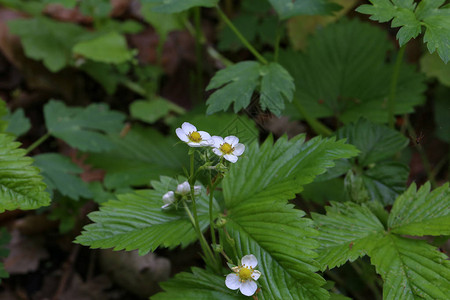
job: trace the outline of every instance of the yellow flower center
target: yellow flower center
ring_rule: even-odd
[[[231,154],[236,149],[234,148],[230,145],[231,144],[225,143],[220,146],[220,151],[221,149],[222,153],[227,154]]]
[[[198,142],[202,141],[201,135],[198,132],[194,131],[189,134],[188,138],[193,142],[200,143]]]
[[[241,267],[239,270],[239,277],[241,282],[247,281],[247,280],[251,279],[251,274],[252,276],[253,270],[251,269],[246,268],[248,267]]]

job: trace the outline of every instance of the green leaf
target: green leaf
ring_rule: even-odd
[[[435,90],[434,108],[435,120],[436,127],[435,128],[435,135],[440,139],[450,144],[450,135],[448,134],[450,131],[449,105],[450,93],[450,88],[438,87]]]
[[[440,83],[450,88],[450,64],[445,64],[439,57],[436,53],[434,54],[426,53],[421,57],[420,62],[421,69],[428,77],[432,77],[437,78]]]
[[[317,259],[321,264],[322,271],[327,268],[331,269],[337,266],[341,266],[348,261],[352,262],[366,254],[369,249],[376,246],[378,239],[383,238],[384,226],[366,205],[361,206],[350,202],[343,203],[331,202],[331,206],[326,207],[327,215],[323,215],[312,213],[316,228],[320,231],[320,235],[316,238],[320,242],[319,255]]]
[[[316,176],[324,173],[326,169],[335,166],[333,160],[355,156],[359,152],[351,145],[345,144],[343,140],[337,141],[333,138],[327,139],[316,137],[305,143],[305,135],[300,135],[288,141],[285,135],[273,145],[270,137],[260,148],[254,143],[247,149],[237,163],[233,165],[223,183],[224,196],[227,207],[233,207],[242,202],[258,202],[264,199],[277,200],[275,199],[285,200],[294,198],[296,193],[302,192],[302,186],[313,181]]]
[[[140,256],[161,246],[164,247],[173,248],[179,245],[185,247],[197,239],[196,234],[181,204],[176,209],[168,210],[162,210],[162,197],[167,191],[176,189],[177,182],[173,179],[166,177],[161,177],[161,182],[152,182],[153,190],[140,190],[129,194],[117,195],[118,200],[111,200],[103,204],[99,211],[91,213],[88,217],[95,223],[85,226],[81,235],[76,238],[75,242],[93,248],[114,248],[115,251],[124,249],[128,251],[139,249]],[[200,229],[205,230],[209,224],[209,198],[206,194],[204,186],[201,195],[196,200]],[[213,214],[218,215],[219,207],[214,201],[213,206]]]
[[[18,148],[21,144],[14,141],[14,137],[4,134],[0,134],[0,211],[19,209],[25,210],[36,209],[50,204],[50,198],[48,194],[45,190],[46,186],[39,174],[39,170],[31,165],[33,161],[30,157],[25,156],[26,150]]]
[[[343,19],[318,31],[309,41],[306,53],[287,51],[280,52],[279,60],[294,79],[295,85],[295,101],[299,101],[310,116],[317,118],[329,117],[334,116],[344,123],[356,121],[362,116],[372,121],[380,123],[387,123],[388,119],[386,100],[388,96],[393,64],[386,62],[386,55],[392,46],[383,30],[355,19],[350,21]],[[395,108],[395,114],[401,114],[413,112],[413,107],[424,102],[423,92],[426,88],[423,82],[424,78],[421,74],[415,71],[415,67],[402,63],[397,88]],[[285,113],[297,117],[302,117],[293,106],[288,106]]]
[[[416,3],[412,0],[369,0],[372,4],[368,4],[362,5],[355,10],[364,14],[371,14],[370,19],[382,22],[387,22],[392,19],[392,27],[401,27],[397,34],[397,38],[401,46],[407,43],[410,39],[418,36],[421,32],[421,25],[425,26],[425,30],[424,41],[427,45],[429,52],[432,53],[436,50],[443,61],[447,63],[450,58],[450,45],[448,41],[448,36],[450,36],[450,8],[447,6],[440,7],[447,1],[443,0],[422,0],[416,8]]]
[[[0,132],[5,132],[5,131],[8,126],[8,120],[4,120],[8,117],[9,111],[7,107],[6,102],[2,99],[0,97]]]
[[[28,118],[27,119],[22,108],[19,108],[14,111],[14,112],[3,118],[2,119],[7,121],[8,125],[5,131],[13,134],[18,137],[26,133],[31,128],[31,124]]]
[[[248,41],[254,45],[258,30],[258,16],[253,13],[242,13],[231,20],[233,24],[245,38]],[[229,26],[225,26],[219,34],[219,38],[218,49],[222,51],[229,50],[235,51],[244,47],[245,47],[236,35]]]
[[[86,58],[90,59],[94,61],[106,63],[118,64],[126,62],[133,58],[133,54],[128,48],[126,40],[124,36],[114,31],[101,35],[89,40],[85,40],[78,43],[73,47],[73,52],[78,55],[81,55]]]
[[[45,66],[52,72],[56,72],[62,69],[72,61],[72,48],[81,36],[87,32],[81,27],[72,23],[60,22],[44,17],[30,19],[18,19],[7,22],[10,32],[19,36],[23,45],[26,56],[35,60],[42,60]]]
[[[206,89],[206,90],[217,89],[209,98],[207,101],[208,107],[207,114],[211,114],[222,110],[226,111],[230,105],[234,102],[234,112],[236,113],[250,104],[251,97],[254,91],[259,85],[259,75],[260,63],[253,61],[244,61],[228,67],[217,72],[211,80]]]
[[[34,156],[35,164],[39,169],[40,167],[43,176],[49,190],[57,189],[61,194],[69,197],[77,201],[80,197],[87,198],[93,197],[87,185],[79,176],[84,170],[72,162],[70,158],[56,153],[47,153]]]
[[[146,129],[135,126],[124,137],[116,136],[111,136],[107,139],[113,146],[111,150],[100,154],[91,153],[87,159],[86,162],[97,168],[101,168],[107,172],[103,182],[107,188],[114,188],[132,186],[139,186],[148,185],[151,180],[158,179],[160,175],[173,176],[181,173],[186,162],[188,161],[187,152],[183,145],[174,146],[179,140],[172,137],[166,137],[153,129]]]
[[[280,65],[276,63],[272,63],[260,67],[260,71],[262,74],[260,103],[262,110],[268,109],[277,116],[280,116],[285,107],[283,100],[292,101],[295,86],[293,82],[293,79],[287,71]]]
[[[122,128],[122,123],[125,118],[124,114],[114,111],[110,111],[105,104],[92,104],[85,108],[75,107],[67,107],[63,102],[51,100],[44,107],[44,115],[47,128],[50,134],[65,141],[71,146],[79,149],[83,151],[101,152],[110,149],[114,146],[108,138],[106,134],[118,134]]]
[[[450,292],[449,284],[450,278],[450,263],[445,254],[439,252],[432,246],[428,245],[425,241],[408,239],[391,234],[387,234],[384,238],[377,240],[377,246],[372,248],[368,253],[371,257],[371,261],[376,267],[377,272],[381,275],[384,281],[383,292],[383,299],[389,300],[392,299],[447,299]]]
[[[412,184],[407,191],[397,198],[389,216],[388,225],[392,232],[397,234],[414,235],[420,236],[427,235],[450,235],[450,208],[448,204],[450,203],[450,193],[449,182],[434,190],[430,194],[430,183],[428,182],[417,191],[415,183]]]
[[[158,33],[161,40],[159,45],[162,45],[167,38],[169,32],[176,30],[183,30],[183,22],[184,14],[173,14],[159,13],[152,10],[158,4],[145,2],[143,1],[141,9],[141,13],[145,20],[151,24],[155,29]]]
[[[138,119],[148,123],[154,123],[159,119],[167,115],[170,111],[172,106],[170,102],[162,98],[157,98],[150,101],[142,100],[135,101],[129,106],[131,116],[136,119]]]
[[[327,0],[304,0],[300,1],[284,0],[269,0],[269,1],[277,12],[279,16],[282,20],[298,15],[323,15],[330,14],[334,11],[339,10],[341,7],[335,3],[331,2]]]
[[[98,82],[105,90],[109,95],[114,94],[119,83],[121,77],[115,69],[113,65],[109,64],[103,63],[87,60],[86,62],[82,64],[79,68],[88,74],[92,78]]]
[[[160,284],[164,291],[151,297],[152,300],[161,300],[165,299],[182,300],[198,300],[221,299],[227,300],[236,299],[247,299],[249,298],[239,294],[229,289],[225,285],[225,277],[216,275],[205,270],[194,267],[192,269],[192,273],[183,272],[178,274],[172,279]]]
[[[361,151],[358,157],[358,164],[362,166],[366,166],[370,164],[390,158],[398,152],[408,145],[409,140],[397,131],[385,126],[373,123],[365,119],[360,119],[355,123],[349,124],[339,129],[336,133],[337,139],[347,138],[348,143],[354,145]]]
[[[159,13],[167,13],[165,14],[177,13],[197,6],[208,7],[212,7],[217,6],[218,0],[144,0],[144,2],[150,3],[154,3],[159,4],[152,9],[152,10]]]

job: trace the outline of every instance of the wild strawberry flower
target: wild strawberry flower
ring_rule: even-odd
[[[223,157],[227,160],[233,163],[237,161],[239,156],[245,151],[245,147],[243,144],[239,143],[239,139],[235,136],[230,136],[223,138],[219,136],[213,136],[212,139],[214,143],[212,151],[217,155]]]
[[[163,209],[167,208],[175,202],[175,196],[173,191],[170,191],[163,195],[162,199],[164,204],[161,208]]]
[[[256,257],[251,254],[249,255],[245,255],[241,260],[241,265],[231,268],[235,272],[226,276],[225,284],[229,289],[234,290],[239,289],[243,295],[247,296],[251,296],[255,293],[257,289],[257,285],[255,281],[259,278],[261,274],[258,270],[254,270],[258,263]]]
[[[187,181],[185,181],[177,186],[176,193],[182,195],[186,195],[190,194],[191,191],[189,182]],[[199,195],[201,191],[201,186],[194,186],[194,195]]]
[[[196,147],[211,146],[212,142],[210,134],[204,131],[197,131],[197,128],[193,125],[187,122],[184,122],[181,127],[176,129],[176,133],[177,135],[180,139],[181,140],[186,143],[191,147]]]

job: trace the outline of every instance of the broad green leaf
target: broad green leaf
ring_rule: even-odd
[[[148,3],[147,1],[143,1],[141,9],[141,13],[145,20],[151,24],[155,29],[158,33],[161,40],[159,45],[163,45],[168,36],[169,32],[176,30],[183,30],[183,22],[184,14],[175,14],[173,13],[169,14],[163,13],[159,13],[152,10],[158,4],[154,3]]]
[[[19,148],[20,143],[14,141],[14,137],[4,134],[0,134],[0,212],[17,209],[25,210],[36,209],[50,204],[50,198],[48,194],[45,190],[46,186],[39,174],[39,170],[31,165],[33,161],[30,157],[25,156],[26,151]]]
[[[450,294],[450,263],[445,254],[439,252],[432,246],[421,240],[414,240],[401,237],[391,234],[387,234],[382,239],[378,239],[375,247],[371,248],[368,253],[371,258],[371,262],[376,266],[377,273],[379,273],[384,280],[383,291],[383,299],[387,300],[402,299],[408,300],[419,299],[447,299]]]
[[[288,141],[285,135],[274,144],[270,137],[260,148],[254,143],[248,147],[237,163],[233,165],[223,183],[224,196],[227,207],[232,208],[242,202],[258,202],[263,199],[278,200],[285,200],[294,198],[296,193],[302,192],[302,186],[313,181],[316,176],[324,173],[326,169],[334,166],[334,160],[355,156],[359,152],[351,145],[345,144],[343,140],[337,141],[333,138],[327,139],[316,137],[305,143],[305,135],[300,135]]]
[[[183,272],[178,274],[172,279],[160,284],[164,291],[151,297],[152,300],[161,300],[165,299],[182,300],[199,300],[222,299],[226,300],[239,299],[248,299],[248,298],[229,289],[225,286],[225,276],[219,276],[202,269],[194,267],[192,269],[192,273]]]
[[[168,14],[177,13],[197,6],[208,7],[212,7],[216,6],[219,0],[144,0],[144,2],[150,3],[154,3],[159,4],[152,9],[152,10],[159,13],[164,13]]]
[[[8,125],[5,131],[6,132],[14,134],[16,136],[20,136],[27,132],[31,127],[31,124],[28,118],[25,116],[23,108],[19,108],[14,111],[14,112],[3,118],[4,121],[5,119],[8,123]]]
[[[282,66],[276,63],[271,63],[266,66],[261,66],[260,70],[262,78],[261,82],[260,101],[261,108],[265,110],[266,108],[276,115],[280,116],[285,107],[284,100],[291,102],[295,88],[292,77],[290,75]]]
[[[269,1],[277,12],[281,20],[282,19],[286,19],[293,16],[300,15],[325,15],[330,14],[335,11],[339,10],[340,6],[330,1],[326,0],[304,0],[300,1],[284,0],[269,0]]]
[[[77,107],[67,107],[63,102],[51,100],[44,107],[44,113],[46,125],[49,133],[54,136],[63,140],[71,146],[84,151],[101,152],[110,149],[114,146],[106,134],[118,134],[122,128],[122,124],[125,118],[124,114],[114,111],[110,111],[105,104],[92,104],[85,108]]]
[[[432,54],[426,53],[421,57],[420,62],[421,70],[429,77],[433,77],[437,78],[440,83],[450,88],[450,64],[445,64],[439,57],[436,53]]]
[[[450,31],[450,7],[446,6],[440,7],[447,1],[443,0],[422,0],[416,7],[416,3],[412,0],[369,0],[371,4],[362,5],[355,10],[364,14],[371,14],[370,19],[382,22],[387,22],[392,19],[392,27],[401,27],[397,34],[397,38],[401,46],[407,43],[410,39],[418,36],[422,30],[422,24],[425,28],[424,40],[430,53],[436,51],[446,64],[450,59],[450,45],[449,41]]]
[[[45,3],[36,1],[27,1],[21,0],[23,1],[13,0],[0,0],[0,4],[4,6],[12,8],[16,10],[24,12],[33,16],[40,16],[46,5]]]
[[[356,121],[362,116],[372,121],[380,123],[387,123],[388,117],[386,102],[389,92],[393,63],[386,63],[386,55],[392,48],[385,31],[356,19],[350,21],[343,19],[337,23],[330,25],[319,31],[310,39],[306,53],[287,51],[280,52],[279,60],[294,79],[295,85],[295,101],[299,101],[309,115],[318,118],[334,116],[344,123]],[[394,110],[395,114],[400,114],[413,112],[413,107],[422,103],[424,98],[422,94],[426,87],[423,82],[424,78],[413,66],[402,64],[397,87],[396,100]],[[298,118],[303,116],[293,113],[298,110],[290,104],[284,113]]]
[[[128,48],[126,40],[124,36],[118,33],[113,31],[96,37],[92,39],[82,41],[73,46],[73,51],[74,53],[94,61],[106,63],[118,64],[126,62],[133,58],[133,54]]]
[[[107,188],[117,188],[131,186],[144,186],[149,184],[151,180],[158,179],[160,175],[173,176],[181,173],[188,159],[186,146],[181,144],[174,146],[179,140],[172,137],[165,137],[160,133],[153,129],[146,129],[135,126],[124,137],[116,136],[111,136],[107,139],[113,146],[109,151],[97,154],[91,153],[87,159],[86,162],[95,167],[106,171],[106,175],[104,179],[104,183]]]
[[[121,76],[118,73],[114,68],[114,65],[98,62],[88,60],[78,68],[89,74],[88,75],[92,78],[98,82],[105,90],[110,96],[115,93],[118,84],[119,84]]]
[[[450,190],[448,182],[430,193],[430,183],[428,182],[417,191],[414,182],[406,192],[397,198],[389,216],[388,225],[392,232],[397,234],[414,235],[420,236],[427,235],[450,235]]]
[[[130,113],[132,117],[143,121],[149,123],[154,123],[159,119],[165,116],[170,112],[172,105],[169,101],[162,98],[156,98],[156,99],[145,101],[147,100],[141,100],[135,101],[129,106]]]
[[[242,201],[238,204],[227,208],[227,217],[226,228],[231,237],[235,240],[239,259],[244,255],[251,254],[256,256],[259,263],[257,268],[262,274],[258,282],[261,286],[261,299],[328,299],[328,292],[320,287],[326,282],[321,276],[315,273],[319,269],[319,265],[314,259],[317,255],[314,250],[319,244],[312,238],[318,234],[312,227],[312,221],[302,217],[306,214],[298,209],[293,209],[293,205],[288,205],[274,198],[262,198],[258,201]]]
[[[348,200],[344,188],[343,178],[335,178],[323,181],[318,181],[317,179],[322,176],[318,176],[315,181],[311,183],[304,186],[304,189],[301,193],[302,198],[308,201],[314,202],[323,205],[330,202],[330,201],[343,202]]]
[[[434,110],[435,118],[434,116],[436,126],[435,129],[435,135],[440,139],[450,144],[450,134],[449,136],[450,129],[449,106],[450,92],[450,88],[440,87],[436,87],[435,92]]]
[[[77,2],[76,0],[42,0],[41,2],[48,4],[55,3],[55,4],[59,4],[67,8],[74,8],[76,6]]]
[[[251,97],[254,91],[258,87],[260,72],[259,74],[260,65],[258,62],[252,61],[244,61],[228,67],[217,72],[211,80],[206,90],[218,89],[211,95],[207,101],[208,107],[207,114],[211,114],[222,110],[226,111],[231,104],[234,103],[234,112],[236,113],[250,104]]]
[[[408,145],[409,140],[397,131],[389,128],[390,127],[372,123],[365,119],[360,119],[355,123],[349,124],[339,129],[336,133],[337,139],[347,138],[347,142],[357,147],[361,151],[358,157],[358,164],[362,166],[366,166],[370,164],[390,158],[402,149]]]
[[[58,190],[61,194],[69,197],[77,201],[80,197],[87,198],[93,197],[87,185],[79,176],[84,170],[72,162],[70,158],[57,153],[45,153],[33,157],[35,161],[35,164],[41,171],[48,188],[51,192],[54,189]]]
[[[173,248],[180,245],[185,247],[196,240],[197,236],[187,215],[181,204],[176,209],[162,210],[162,196],[170,190],[175,191],[177,184],[176,180],[166,177],[161,177],[161,182],[152,182],[153,190],[139,190],[129,194],[117,195],[118,200],[111,200],[103,204],[99,211],[91,213],[88,217],[95,223],[85,226],[81,235],[76,238],[75,242],[93,248],[114,248],[114,250],[125,250],[129,251],[138,249],[140,254],[142,255],[154,250],[158,247],[164,247]],[[209,226],[209,199],[203,186],[202,193],[196,200],[199,223],[203,231]],[[218,216],[219,206],[214,201],[213,206],[213,213]]]
[[[383,237],[384,227],[378,219],[366,205],[359,205],[349,202],[343,203],[331,202],[331,206],[326,207],[327,215],[322,215],[313,213],[312,217],[314,220],[316,228],[321,232],[317,239],[321,245],[318,250],[319,256],[317,259],[321,264],[322,271],[327,268],[331,269],[337,266],[340,266],[349,261],[353,262],[358,258],[366,255],[368,250],[377,245],[377,240]]]
[[[10,32],[19,36],[23,45],[26,56],[35,60],[42,60],[44,64],[50,71],[55,72],[59,71],[71,62],[72,58],[72,48],[77,42],[80,37],[86,33],[85,29],[72,23],[60,22],[44,17],[40,17],[29,19],[18,19],[7,22]]]
[[[254,91],[259,87],[260,89],[260,104],[263,109],[267,109],[276,115],[280,116],[283,109],[285,100],[291,102],[294,89],[293,79],[285,69],[280,65],[276,63],[271,63],[266,66],[254,61],[244,61],[217,72],[207,87],[207,90],[218,89],[209,98],[207,102],[208,106],[207,115],[221,110],[226,111],[230,105],[234,102],[234,113],[250,105],[250,101]]]

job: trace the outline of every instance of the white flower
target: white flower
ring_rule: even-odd
[[[176,129],[176,133],[179,138],[184,142],[186,142],[189,146],[194,147],[211,146],[212,142],[210,134],[204,131],[197,131],[197,128],[193,125],[187,122],[184,122],[181,127]]]
[[[258,263],[256,257],[251,254],[244,256],[241,260],[241,266],[236,266],[231,269],[236,273],[232,273],[226,276],[225,285],[230,289],[235,290],[239,289],[243,295],[247,296],[251,296],[255,293],[257,289],[257,285],[255,281],[259,278],[261,274],[258,270],[254,270]]]
[[[190,189],[190,185],[188,181],[185,181],[177,186],[176,193],[182,195],[186,195],[190,194],[191,190]],[[194,195],[199,195],[201,191],[201,186],[194,186]]]
[[[239,156],[245,151],[245,146],[239,142],[238,138],[234,136],[229,136],[224,139],[219,136],[213,136],[212,139],[214,143],[212,151],[217,155],[223,157],[227,160],[233,163],[237,162]]]
[[[165,209],[175,202],[175,198],[174,193],[173,191],[170,191],[163,195],[162,199],[164,203],[164,204],[161,208]]]

